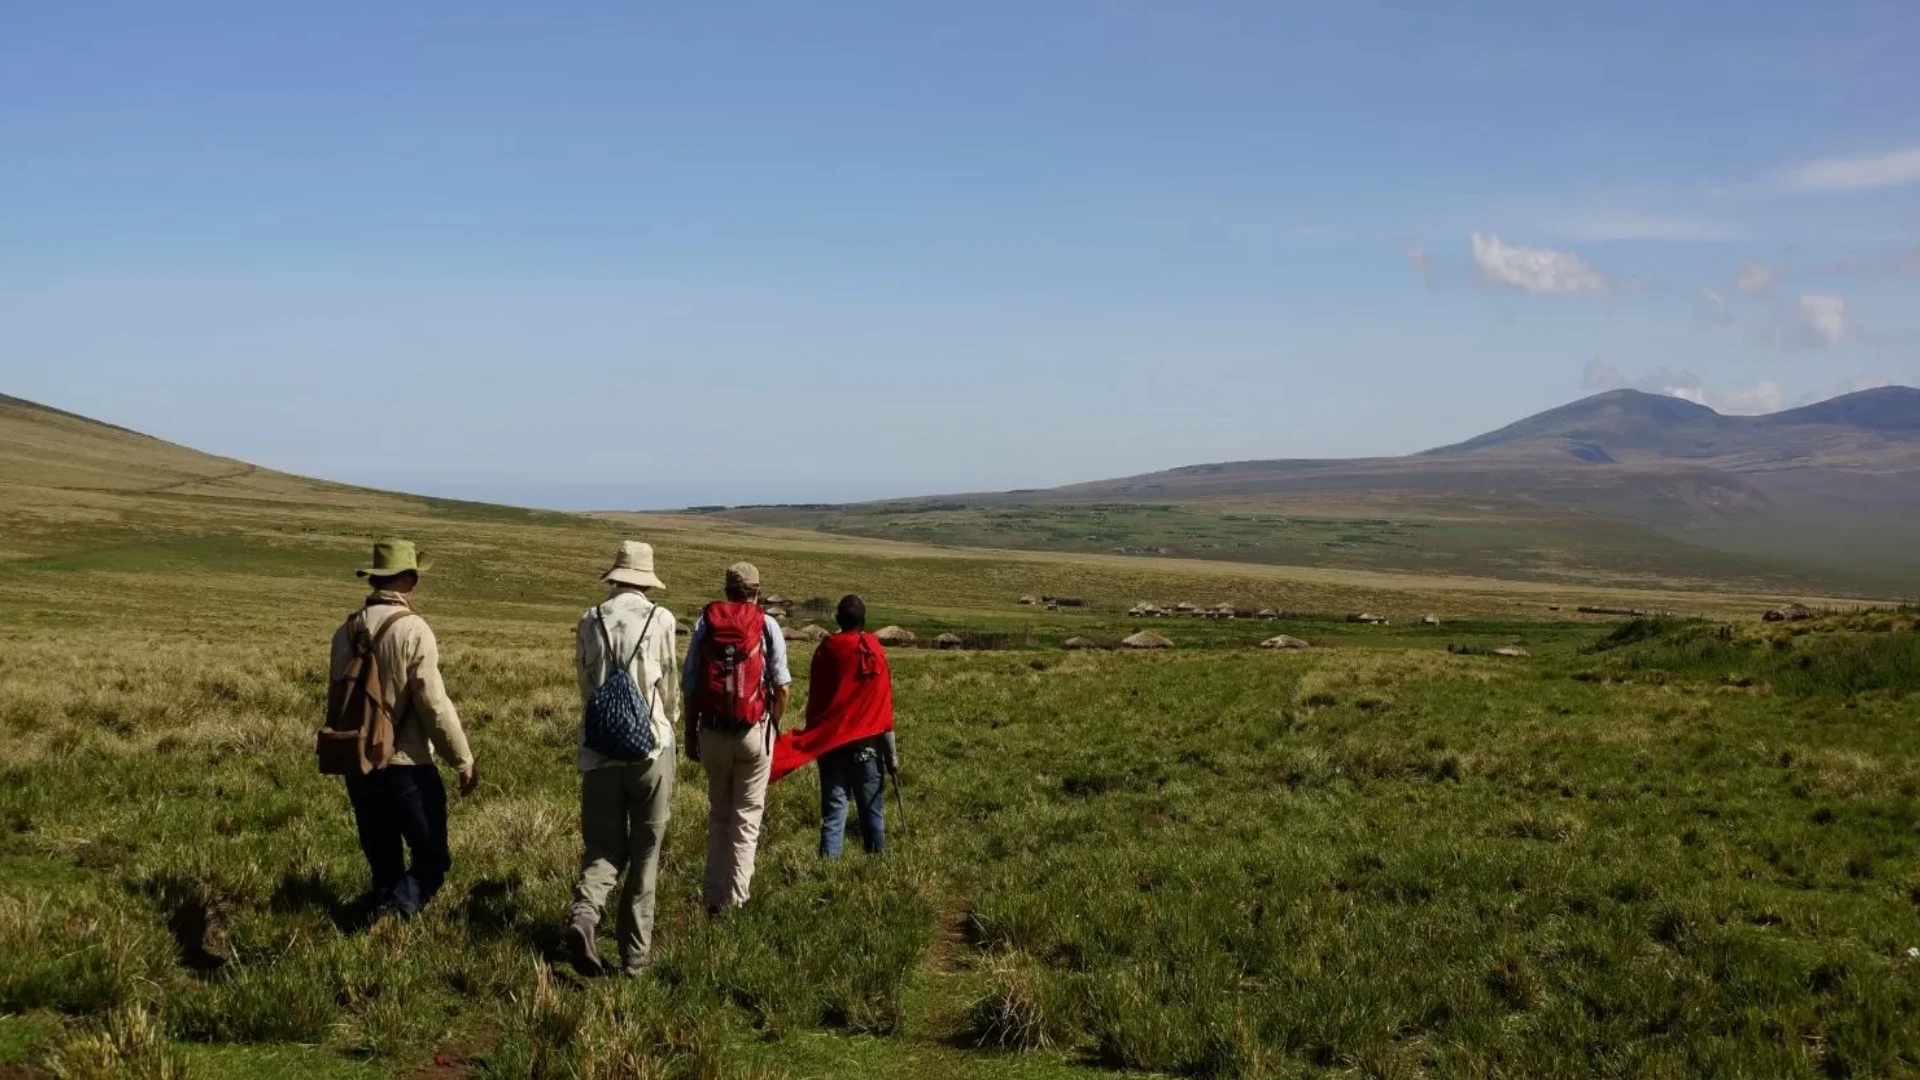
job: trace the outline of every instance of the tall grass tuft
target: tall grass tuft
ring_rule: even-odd
[[[137,1004],[112,1011],[104,1019],[66,1037],[45,1056],[44,1067],[61,1080],[185,1080],[188,1074],[185,1057],[167,1041],[164,1028],[154,1015]]]

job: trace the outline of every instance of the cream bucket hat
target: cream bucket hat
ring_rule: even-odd
[[[612,567],[603,574],[601,581],[663,590],[667,588],[654,571],[654,549],[649,543],[635,541],[624,541],[616,553]]]

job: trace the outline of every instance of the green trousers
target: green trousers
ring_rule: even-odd
[[[581,828],[584,847],[579,878],[574,891],[573,917],[598,921],[613,888],[625,870],[616,931],[622,965],[629,970],[644,966],[651,951],[660,848],[669,822],[674,788],[674,757],[670,749],[650,761],[608,765],[582,773]]]

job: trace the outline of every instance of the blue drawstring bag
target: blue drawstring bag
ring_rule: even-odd
[[[655,605],[643,626],[631,660],[626,664],[614,664],[612,674],[587,698],[583,719],[583,742],[589,748],[607,757],[629,761],[644,760],[655,752],[656,744],[650,706],[645,695],[627,671],[628,666],[640,658],[652,620],[659,608]],[[602,610],[596,607],[594,614],[608,659],[611,663],[616,657]]]

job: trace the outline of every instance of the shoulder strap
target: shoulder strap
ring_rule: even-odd
[[[604,616],[603,606],[596,605],[593,611],[596,624],[603,642],[604,651],[610,666],[613,662],[616,656]]]
[[[641,630],[633,653],[633,657],[629,663],[639,660],[646,644],[648,631],[654,618],[660,610],[660,606],[656,603],[650,610]]]
[[[400,612],[388,618],[371,638],[371,647],[377,647],[387,634],[396,624],[409,618],[418,617],[418,613],[409,609]],[[363,613],[362,622],[364,627],[365,617]]]

